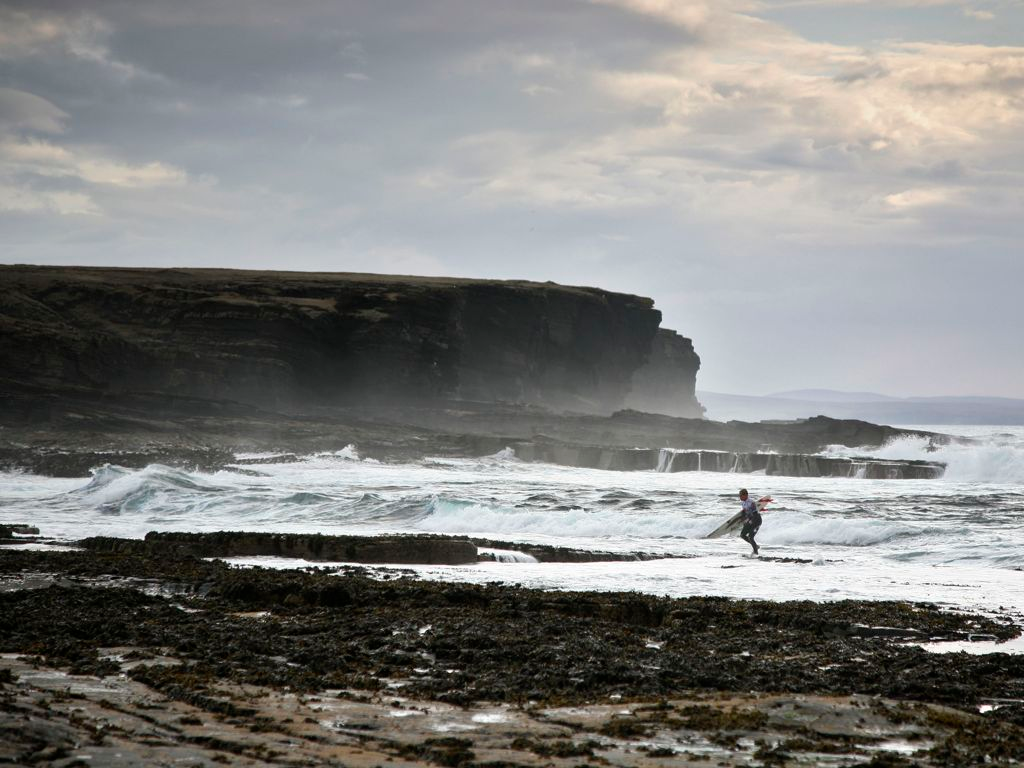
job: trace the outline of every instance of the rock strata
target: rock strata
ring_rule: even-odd
[[[876,479],[932,479],[943,476],[945,464],[915,460],[885,460],[866,457],[836,457],[799,454],[757,453],[741,453],[722,451],[698,451],[660,451],[658,469],[665,472],[705,471],[718,472],[763,472],[767,475],[802,477],[842,477]]]
[[[943,476],[945,465],[937,462],[890,460],[820,456],[815,455],[697,450],[680,450],[640,448],[622,448],[574,445],[545,440],[512,443],[516,457],[526,461],[537,461],[568,466],[625,471],[655,470],[672,473],[694,471],[747,473],[760,472],[770,476],[815,477],[839,477],[881,479],[932,479]]]

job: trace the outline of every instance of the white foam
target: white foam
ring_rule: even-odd
[[[496,461],[518,461],[518,459],[513,448],[506,446],[506,447],[493,454],[484,458]]]
[[[432,513],[417,524],[417,528],[435,533],[490,534],[534,534],[581,537],[641,536],[662,537],[666,536],[687,537],[702,536],[714,527],[708,519],[696,519],[678,514],[642,511],[630,514],[617,510],[590,510],[579,508],[559,510],[509,507],[436,499],[432,503]]]
[[[844,446],[829,446],[825,452],[832,455],[870,456],[875,458],[894,460],[915,460],[944,463],[947,467],[943,479],[958,482],[1024,484],[1024,437],[1014,432],[973,437],[975,441],[968,444],[952,443],[945,445],[933,445],[928,438],[907,437],[895,439],[880,448],[859,448],[851,449]]]
[[[776,514],[766,516],[767,523],[758,537],[758,543],[794,545],[822,544],[826,545],[863,546],[878,544],[903,536],[910,536],[922,533],[922,528],[889,521],[866,519],[819,518],[803,514]]]
[[[377,463],[376,459],[365,459],[360,456],[356,447],[354,444],[347,444],[344,448],[337,451],[329,452],[323,452],[316,454],[316,457],[323,458],[333,458],[348,461]]]
[[[556,568],[543,563],[477,563],[450,571],[453,578],[523,580],[545,588],[595,588],[663,593],[734,594],[771,597],[912,598],[965,607],[993,602],[1011,606],[1023,602],[1018,568],[1024,566],[1024,488],[1003,483],[938,480],[889,481],[834,478],[761,477],[753,495],[774,495],[758,538],[764,555],[794,564],[741,558],[750,549],[736,538],[702,539],[737,510],[738,478],[722,473],[615,472],[520,462],[503,451],[489,458],[431,460],[400,464],[363,461],[354,448],[294,461],[259,465],[259,474],[185,472],[156,465],[139,470],[103,466],[89,482],[0,472],[0,504],[9,520],[40,526],[43,536],[72,540],[92,535],[141,536],[151,530],[242,530],[336,534],[428,532],[590,549],[693,556],[652,565],[593,568],[585,563]],[[991,448],[1013,450],[1024,429],[1002,438],[989,434]],[[923,450],[919,445],[888,446],[885,451]],[[290,559],[278,567],[301,565]]]
[[[521,552],[512,550],[478,547],[478,554],[493,557],[494,561],[502,563],[534,563],[538,562],[536,558],[528,554]]]

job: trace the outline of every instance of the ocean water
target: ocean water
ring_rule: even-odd
[[[262,455],[264,463],[247,466],[259,476],[232,471],[193,474],[155,464],[139,471],[112,466],[96,467],[91,479],[53,479],[18,473],[0,473],[0,507],[3,521],[37,524],[47,536],[70,540],[90,535],[141,537],[148,531],[250,530],[364,534],[395,532],[454,534],[592,549],[659,553],[674,558],[593,564],[539,564],[509,554],[504,562],[411,568],[425,578],[482,582],[500,581],[551,589],[630,590],[676,596],[708,594],[775,599],[907,599],[1024,618],[1024,427],[935,428],[976,438],[973,445],[952,445],[929,454],[925,442],[906,439],[873,451],[830,448],[828,453],[939,460],[949,465],[945,477],[934,480],[886,480],[768,477],[757,474],[612,472],[520,462],[509,449],[483,459],[432,459],[395,465],[360,459],[356,447],[287,464]],[[702,538],[738,509],[737,492],[742,485],[754,496],[773,495],[758,537],[762,558],[748,558],[749,548],[735,536],[711,540]],[[251,558],[239,562],[285,567],[296,562]]]

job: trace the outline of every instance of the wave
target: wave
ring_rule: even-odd
[[[416,525],[420,529],[437,533],[460,534],[484,533],[495,535],[535,535],[594,538],[626,537],[631,538],[703,538],[723,521],[717,518],[680,516],[677,512],[645,512],[636,515],[621,511],[589,510],[578,508],[560,511],[497,507],[475,503],[438,498],[431,502],[431,512]],[[766,522],[759,540],[776,545],[809,545],[868,546],[929,533],[926,529],[890,521],[815,517],[804,514],[766,515]]]
[[[993,437],[966,444],[933,445],[928,439],[911,437],[894,439],[880,448],[867,448],[851,449],[840,446],[830,446],[825,452],[834,455],[854,455],[897,460],[920,460],[944,463],[947,468],[943,476],[944,480],[961,482],[1024,484],[1024,443],[1014,435],[1008,435],[1003,438]]]
[[[225,488],[206,483],[183,471],[157,464],[150,465],[141,470],[134,470],[108,464],[92,471],[90,483],[69,493],[81,498],[87,503],[108,513],[117,513],[138,510],[157,496],[171,494],[206,494],[223,492]]]
[[[500,563],[538,563],[537,559],[529,554],[513,550],[479,547],[478,554],[486,556]]]
[[[375,464],[380,462],[374,459],[364,458],[360,456],[356,447],[354,444],[348,444],[342,449],[336,451],[322,452],[314,454],[314,458],[319,459],[336,459],[344,461],[349,461],[369,463]]]
[[[889,521],[875,520],[813,517],[805,514],[792,514],[785,517],[766,516],[764,526],[758,537],[759,542],[775,545],[832,545],[857,547],[881,544],[898,539],[918,536],[927,533],[926,529]]]
[[[477,533],[506,535],[517,534],[575,537],[610,537],[617,536],[650,538],[673,537],[689,538],[703,536],[718,523],[704,518],[686,518],[677,513],[645,511],[641,514],[607,510],[592,511],[581,508],[543,509],[516,507],[492,506],[473,502],[436,498],[430,503],[430,513],[416,525],[420,529],[436,533],[459,534]]]

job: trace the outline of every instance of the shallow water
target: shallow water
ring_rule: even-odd
[[[929,453],[921,441],[902,441],[873,452],[832,449],[830,453],[872,454],[892,458],[933,458],[949,463],[944,479],[888,481],[847,478],[793,478],[714,473],[609,472],[518,462],[509,450],[485,459],[431,459],[403,465],[360,460],[354,448],[297,462],[249,465],[260,477],[235,472],[189,473],[156,465],[138,471],[109,466],[96,469],[90,481],[45,478],[15,473],[0,474],[0,507],[6,520],[38,525],[45,535],[68,539],[98,534],[139,538],[149,530],[261,530],[334,533],[429,532],[617,551],[640,551],[689,556],[685,559],[567,565],[512,562],[415,569],[429,578],[516,582],[553,589],[635,590],[670,595],[713,594],[780,599],[906,598],[1024,615],[1024,530],[1024,428],[955,428],[982,441]],[[812,563],[788,563],[744,558],[749,549],[736,538],[709,540],[701,538],[736,510],[738,487],[748,486],[753,496],[773,495],[758,539],[765,557],[804,559]]]

